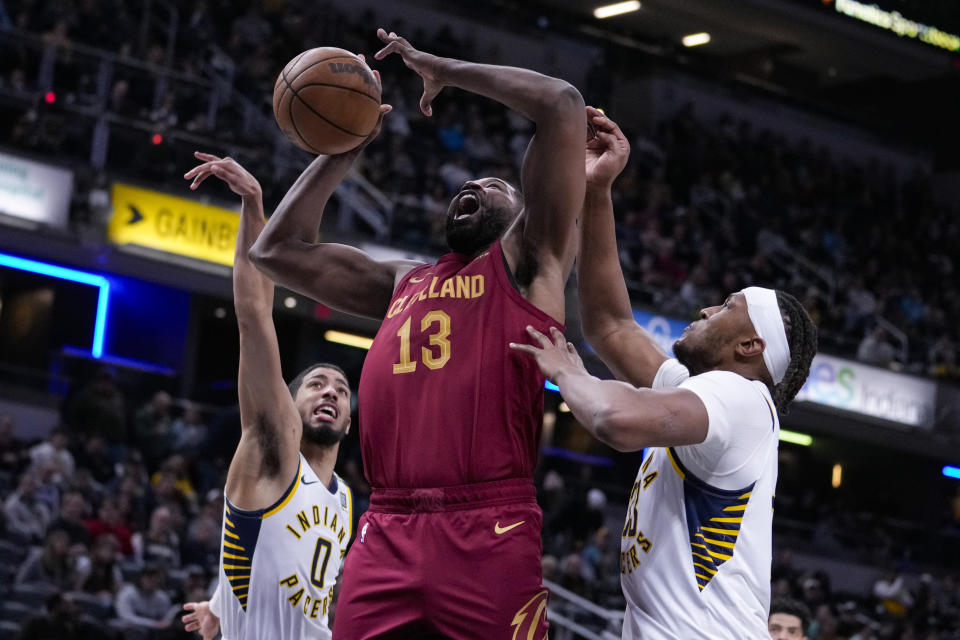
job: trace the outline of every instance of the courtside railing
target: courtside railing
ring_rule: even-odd
[[[572,640],[582,638],[589,640],[620,640],[624,614],[621,610],[611,610],[600,606],[572,592],[549,580],[544,579],[543,583],[550,591],[550,598],[548,608],[548,617],[552,629],[556,629],[550,636],[555,640]]]

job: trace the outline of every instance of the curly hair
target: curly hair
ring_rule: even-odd
[[[774,387],[773,398],[779,412],[785,414],[790,403],[803,386],[808,376],[812,361],[817,351],[818,341],[818,329],[800,302],[790,294],[777,290],[776,295],[788,340],[790,353],[790,361],[782,381]]]

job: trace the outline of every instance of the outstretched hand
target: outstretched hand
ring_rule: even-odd
[[[184,609],[191,612],[185,615],[181,619],[185,626],[185,631],[189,632],[194,631],[198,631],[204,640],[212,640],[217,634],[219,630],[219,620],[217,616],[210,611],[209,601],[202,602],[191,602],[184,604]]]
[[[510,348],[530,355],[534,357],[541,371],[548,380],[555,382],[559,374],[563,372],[569,373],[578,371],[587,373],[583,363],[576,349],[555,326],[550,328],[552,340],[531,326],[527,326],[527,332],[538,345],[510,343]]]
[[[261,197],[262,191],[259,182],[245,169],[238,163],[230,157],[221,158],[211,154],[196,151],[193,156],[203,162],[184,174],[185,179],[193,179],[189,189],[196,190],[202,182],[212,175],[224,181],[234,193],[243,197]]]
[[[438,77],[438,57],[415,49],[406,39],[393,32],[388,33],[382,28],[377,30],[377,37],[387,45],[375,54],[375,59],[382,60],[391,54],[395,53],[401,56],[405,65],[423,78],[424,91],[420,101],[420,109],[425,116],[432,116],[432,101],[440,92],[444,86]]]
[[[609,188],[615,179],[623,170],[629,157],[630,146],[628,141],[616,123],[609,119],[599,110],[588,106],[586,109],[588,122],[594,127],[596,136],[587,140],[585,160],[587,186]]]

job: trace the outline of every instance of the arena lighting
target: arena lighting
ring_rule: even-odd
[[[607,18],[639,10],[641,6],[641,2],[634,0],[595,7],[593,14],[596,18],[601,19]]]
[[[781,429],[779,439],[782,441],[802,446],[810,446],[813,442],[813,438],[809,435],[783,429]]]
[[[47,104],[53,104],[56,100],[56,95],[54,91],[49,91],[44,94],[44,99]]]
[[[711,40],[709,33],[701,32],[700,33],[690,34],[682,38],[682,44],[686,47],[693,47],[709,43]]]
[[[286,308],[291,309],[295,308],[297,305],[297,301],[293,296],[289,296],[284,299],[283,303]]]
[[[942,473],[944,476],[956,479],[960,479],[960,468],[954,466],[946,465],[942,469]]]
[[[571,410],[569,406],[566,402],[561,402],[558,407],[559,411],[563,413],[567,413],[572,411]]]
[[[110,285],[108,280],[101,276],[68,268],[6,254],[0,252],[0,265],[5,267],[98,287],[99,292],[93,340],[90,352],[93,358],[100,359],[103,354],[103,346],[107,320],[107,313],[109,302]]]
[[[843,469],[841,463],[836,463],[838,464],[833,465],[832,472],[831,486],[835,489],[840,487],[842,483],[842,473]]]
[[[163,137],[160,133],[156,133],[152,135],[151,140],[152,144],[156,146],[159,145],[163,142]]]
[[[559,387],[551,382],[550,381],[546,381],[544,387],[545,385],[545,389],[556,392],[559,392]]]
[[[333,330],[329,330],[324,333],[324,340],[366,350],[369,350],[373,342],[373,339],[353,334]]]

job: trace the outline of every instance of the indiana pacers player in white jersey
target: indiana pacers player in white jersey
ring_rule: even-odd
[[[243,199],[233,273],[234,303],[240,331],[240,365],[238,382],[242,435],[229,469],[226,484],[219,587],[209,603],[187,603],[186,630],[199,630],[204,638],[212,638],[220,625],[224,640],[330,639],[328,620],[335,585],[352,531],[352,492],[333,471],[340,442],[350,427],[350,389],[343,371],[334,365],[319,364],[309,367],[287,386],[282,377],[280,357],[272,316],[274,285],[249,262],[247,252],[265,226],[260,184],[233,159],[195,153],[201,164],[185,174],[193,189],[212,174],[225,182]]]
[[[610,186],[626,163],[630,148],[619,128],[599,111],[587,109],[598,136],[587,144],[587,182],[579,266],[579,291],[584,335],[620,381],[600,380],[588,374],[572,346],[556,331],[551,339],[531,330],[536,345],[514,346],[535,356],[544,374],[555,383],[578,420],[599,439],[624,452],[648,448],[631,491],[621,542],[621,576],[627,604],[622,638],[633,640],[766,639],[772,553],[772,506],[777,478],[778,412],[784,410],[805,382],[816,347],[816,328],[796,299],[782,292],[752,286],[730,295],[722,305],[705,308],[674,345],[674,360],[634,320],[618,259]]]

